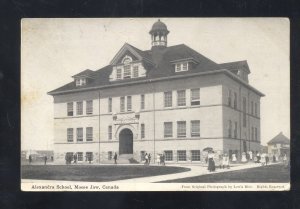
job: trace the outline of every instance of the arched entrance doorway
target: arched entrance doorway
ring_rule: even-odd
[[[127,128],[121,131],[119,135],[119,155],[124,154],[133,154],[133,134],[131,130]]]

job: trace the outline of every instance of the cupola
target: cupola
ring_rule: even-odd
[[[166,25],[158,19],[158,21],[154,23],[149,33],[151,34],[151,39],[152,47],[167,47],[167,36],[169,32]]]

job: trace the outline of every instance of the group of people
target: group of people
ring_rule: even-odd
[[[165,155],[163,154],[157,154],[157,161],[158,165],[165,165]]]
[[[257,153],[257,154],[254,158],[254,162],[257,163],[261,163],[262,166],[267,166],[270,160],[268,154],[264,153],[260,154],[261,153]],[[276,158],[273,158],[273,161],[276,162]]]
[[[208,170],[211,172],[215,171],[216,170],[216,166],[214,158],[215,156],[214,151],[209,151],[207,155]],[[219,168],[221,169],[225,169],[225,168],[229,169],[230,168],[229,161],[229,157],[227,153],[226,153],[222,155],[219,155]]]
[[[150,165],[151,159],[151,154],[149,153],[150,154],[145,153],[144,157],[145,161],[144,165]]]
[[[48,157],[45,155],[43,158],[44,165],[48,164],[47,163]],[[32,155],[29,155],[28,159],[29,157],[29,164],[32,164],[33,160],[33,159]],[[53,156],[51,156],[51,162],[53,162]]]
[[[227,153],[222,154],[217,156],[213,150],[209,150],[207,154],[206,161],[207,164],[208,162],[208,170],[211,172],[215,171],[216,167],[216,164],[215,159],[219,160],[218,161],[217,163],[219,166],[219,168],[226,168],[230,168],[229,162],[233,163],[233,164],[237,162],[237,157],[235,152],[231,156],[231,160],[229,157]],[[261,163],[262,166],[267,166],[270,162],[270,158],[268,154],[264,153],[260,154],[259,152],[253,157],[252,153],[251,151],[246,153],[242,153],[241,160],[238,162],[242,162],[242,163],[251,161],[257,163]],[[287,155],[285,153],[281,158],[283,163],[286,165],[288,165]],[[278,158],[274,154],[272,158],[273,162],[273,163],[278,162]]]
[[[78,160],[78,157],[76,152],[74,155],[68,154],[65,155],[65,158],[66,164],[72,164],[73,161],[73,164],[77,164]],[[88,156],[84,156],[86,157],[86,162],[87,160],[90,164],[92,160],[92,156],[90,155],[86,155]]]
[[[257,163],[261,163],[262,166],[266,166],[270,162],[270,158],[268,154],[266,153],[261,153],[263,154],[258,153],[257,154],[254,158],[254,162]],[[281,156],[275,155],[273,154],[272,158],[272,162],[275,163],[279,161],[279,157]],[[282,162],[285,164],[287,164],[287,156],[285,153],[282,157],[281,155]]]

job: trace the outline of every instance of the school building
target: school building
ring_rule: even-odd
[[[164,153],[166,163],[196,163],[203,160],[203,149],[210,147],[219,153],[236,153],[239,158],[243,152],[252,151],[260,151],[260,98],[265,95],[249,84],[248,78],[250,70],[246,60],[224,63],[217,63],[204,56],[191,48],[183,44],[167,46],[169,32],[166,25],[158,19],[149,31],[152,45],[150,50],[141,50],[127,43],[121,48],[108,65],[96,71],[85,70],[73,76],[73,81],[48,93],[54,98],[54,161],[58,163],[64,163],[66,155],[77,154],[79,163],[86,162],[87,157],[91,157],[94,163],[106,163],[110,161],[116,151],[120,159],[142,161],[145,153],[151,153],[153,162],[158,154]]]

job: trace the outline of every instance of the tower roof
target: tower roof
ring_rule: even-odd
[[[167,35],[169,32],[165,23],[161,22],[159,18],[158,21],[154,23],[149,33],[151,34],[155,32],[165,32]]]

